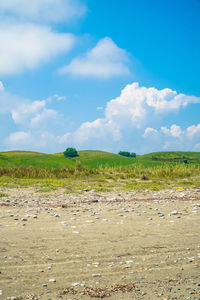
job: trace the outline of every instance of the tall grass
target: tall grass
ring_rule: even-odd
[[[7,176],[15,178],[71,178],[94,177],[98,177],[110,179],[120,178],[124,179],[139,178],[159,179],[165,178],[170,179],[176,178],[178,179],[192,177],[200,175],[200,165],[188,164],[174,164],[174,165],[165,163],[161,165],[152,167],[145,167],[141,163],[137,163],[130,167],[101,167],[94,169],[87,168],[78,163],[75,168],[66,167],[68,168],[51,168],[47,169],[34,167],[30,166],[26,167],[23,166],[19,167],[0,167],[0,176]]]
[[[30,167],[0,167],[0,177],[3,176],[8,176],[14,178],[31,178],[35,179],[50,178],[79,178],[87,176],[91,176],[98,173],[97,172],[96,170],[84,168],[82,165],[77,164],[75,168],[69,168],[71,167],[65,168],[53,168],[47,169],[34,167],[28,166]]]
[[[66,188],[66,192],[80,192],[84,189],[95,189],[98,191],[102,191],[126,189],[147,189],[156,190],[168,187],[183,186],[200,186],[200,165],[179,163],[175,164],[168,163],[164,163],[161,165],[145,167],[142,163],[136,163],[132,166],[126,167],[101,167],[94,169],[87,168],[77,163],[75,168],[48,168],[48,169],[32,167],[0,167],[0,185],[7,187],[30,186],[36,186],[46,192],[54,189],[60,187]]]
[[[154,180],[155,179],[179,179],[191,177],[200,176],[200,165],[188,164],[188,165],[183,163],[173,164],[164,163],[164,164],[152,167],[152,166],[148,167],[144,167],[144,165],[142,164],[137,163],[130,167],[126,168],[122,167],[102,168],[98,169],[103,173],[109,176],[116,176],[120,178],[128,179],[133,178],[146,178]]]

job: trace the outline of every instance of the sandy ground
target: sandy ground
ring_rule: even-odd
[[[36,193],[34,188],[5,189],[1,188],[1,192],[7,193],[8,197],[0,198],[0,299],[88,299],[104,298],[113,299],[200,299],[200,271],[199,267],[200,253],[200,189],[184,189],[168,190],[157,192],[120,192],[101,193],[94,191],[84,191],[80,194],[67,194],[61,189],[48,194]]]

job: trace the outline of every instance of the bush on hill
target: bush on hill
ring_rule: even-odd
[[[75,157],[79,156],[77,150],[74,148],[67,148],[64,152],[64,156],[68,158]]]
[[[136,157],[136,153],[132,152],[131,154],[130,152],[130,157]]]
[[[131,153],[127,151],[121,151],[117,154],[128,157],[136,157],[136,153],[131,152],[133,153]]]

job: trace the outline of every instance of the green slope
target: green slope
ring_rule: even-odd
[[[75,158],[74,157],[74,161],[81,164],[86,167],[92,168],[105,167],[124,166],[129,166],[135,163],[137,159],[133,158],[130,158],[107,152],[101,151],[89,150],[85,150],[87,151],[78,151],[79,157]],[[62,157],[64,153],[59,153],[57,154],[53,154],[58,157]]]
[[[147,160],[162,162],[182,162],[187,161],[187,163],[200,163],[200,152],[191,152],[173,151],[168,151],[164,152],[157,152],[151,153],[137,157],[139,158]]]
[[[9,167],[18,166],[31,166],[41,168],[46,168],[75,167],[76,164],[79,163],[86,167],[90,168],[109,167],[114,167],[119,166],[124,167],[128,167],[138,163],[146,167],[150,167],[160,165],[164,163],[183,163],[183,162],[199,164],[200,162],[200,152],[157,152],[144,155],[137,156],[137,158],[130,158],[107,152],[101,151],[95,151],[90,150],[86,151],[79,151],[79,157],[70,159],[64,157],[63,153],[51,154],[47,154],[35,152],[24,151],[20,151],[0,152],[0,166],[4,167],[9,166]]]
[[[111,153],[107,152],[99,151],[95,151],[89,150],[91,151],[79,151],[79,156],[78,161],[79,159],[80,163],[87,167],[93,168],[104,167],[125,166],[129,166],[135,163],[136,161],[136,159],[134,158],[130,158]]]
[[[51,154],[47,154],[35,152],[23,151],[12,151],[8,152],[0,152],[0,166],[7,166],[11,167],[16,166],[30,166],[42,168],[49,168],[70,167],[74,167],[76,162],[72,161],[74,160],[68,159],[63,156],[58,157]]]

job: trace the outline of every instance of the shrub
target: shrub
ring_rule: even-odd
[[[130,157],[136,157],[136,153],[132,152],[131,154],[130,152]]]
[[[118,154],[123,156],[130,157],[130,152],[124,151],[120,151]]]
[[[77,150],[74,148],[67,148],[64,152],[64,156],[70,158],[71,157],[75,157],[79,156]]]

